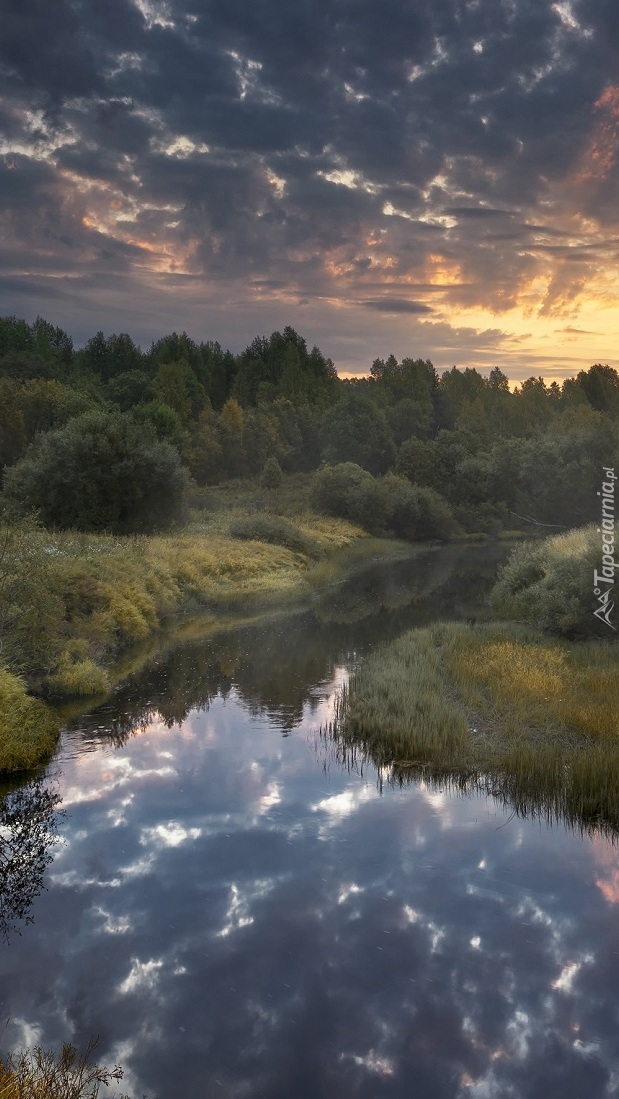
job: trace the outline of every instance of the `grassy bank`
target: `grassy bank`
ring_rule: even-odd
[[[576,822],[619,825],[619,649],[599,642],[573,644],[545,637],[515,624],[491,624],[480,625],[444,624],[412,632],[371,654],[357,671],[339,701],[334,729],[342,751],[359,748],[399,781],[414,773],[451,775],[460,785],[479,785],[498,793],[518,806]]]
[[[180,533],[149,537],[124,537],[48,532],[32,526],[8,530],[3,561],[4,585],[0,590],[0,618],[5,666],[1,673],[0,772],[26,769],[50,753],[58,723],[51,708],[25,694],[24,680],[33,692],[51,702],[106,694],[117,679],[118,659],[155,635],[176,616],[197,612],[211,614],[214,622],[235,613],[255,614],[266,608],[289,604],[335,582],[360,563],[378,555],[393,555],[394,544],[378,542],[347,521],[320,516],[307,510],[302,484],[281,499],[267,493],[253,493],[244,486],[211,491],[193,512],[191,524]]]
[[[0,667],[0,759],[4,771],[10,772],[32,767],[53,750],[59,731],[59,722],[52,710],[37,699],[28,696],[24,682]]]

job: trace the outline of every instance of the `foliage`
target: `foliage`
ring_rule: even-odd
[[[344,398],[326,412],[322,424],[323,458],[331,464],[352,462],[375,474],[384,473],[395,463],[396,452],[385,415],[369,398],[352,394]]]
[[[106,1087],[123,1079],[123,1069],[117,1065],[110,1070],[92,1062],[92,1056],[98,1044],[97,1040],[91,1040],[84,1054],[80,1055],[72,1044],[64,1044],[60,1055],[37,1046],[32,1050],[10,1055],[0,1066],[0,1099],[95,1099],[99,1096],[102,1084]],[[129,1097],[117,1095],[117,1099],[129,1099]]]
[[[501,572],[492,594],[492,600],[496,611],[504,617],[524,620],[549,633],[570,638],[612,637],[612,631],[593,614],[598,605],[593,589],[594,569],[601,571],[601,537],[594,527],[590,527],[518,546]]]
[[[312,504],[318,510],[330,515],[351,519],[358,508],[357,501],[373,480],[372,476],[353,461],[334,465],[323,465],[314,477],[312,488]]]
[[[33,902],[43,888],[43,876],[53,857],[51,849],[56,841],[56,830],[59,813],[57,808],[61,801],[56,789],[36,780],[5,793],[0,802],[0,933],[7,942],[13,930],[18,930],[21,922],[32,923],[30,912]]]
[[[377,479],[354,463],[343,463],[333,466],[324,466],[314,476],[313,501],[316,508],[332,515],[338,515],[360,524],[373,533],[390,532],[398,537],[413,541],[422,541],[433,538],[445,539],[456,532],[457,526],[447,503],[432,489],[410,484],[406,479],[390,474]]]
[[[204,389],[186,360],[181,359],[175,362],[164,363],[159,367],[153,383],[154,396],[158,401],[171,407],[177,414],[182,424],[186,424],[190,421],[197,419],[208,398]]]
[[[278,517],[258,513],[254,515],[237,519],[230,523],[230,533],[232,537],[244,540],[252,540],[282,546],[296,553],[300,553],[310,557],[317,557],[321,554],[319,543],[313,538],[301,532],[296,525]]]
[[[184,517],[188,478],[174,449],[135,424],[131,418],[119,413],[92,412],[71,420],[65,427],[38,437],[25,457],[5,472],[4,487],[7,497],[26,507],[37,509],[47,527],[125,533],[151,531],[168,527]]]
[[[323,459],[332,464],[353,462],[375,475],[395,472],[445,498],[465,532],[497,534],[501,529],[541,524],[567,529],[593,521],[600,466],[619,463],[619,372],[599,363],[560,384],[531,376],[512,388],[498,365],[486,377],[474,369],[450,369],[439,377],[431,361],[415,358],[376,358],[367,376],[341,381],[332,362],[290,327],[254,340],[238,357],[211,340],[198,344],[185,333],[169,333],[143,352],[127,334],[95,336],[76,352],[68,335],[40,317],[31,325],[14,317],[0,318],[0,465],[14,465],[40,432],[55,431],[86,411],[110,405],[176,448],[182,461],[202,486],[240,477],[258,478],[268,458],[275,459],[285,473],[316,470]],[[376,487],[367,488],[366,508],[370,529],[379,529],[381,504]]]
[[[50,755],[56,743],[59,733],[59,722],[55,714],[42,702],[27,695],[24,681],[0,667],[0,772],[15,772],[28,769]]]
[[[428,629],[414,630],[366,657],[340,696],[333,730],[343,753],[360,750],[400,783],[413,776],[452,776],[461,788],[482,788],[532,812],[585,825],[619,826],[619,754],[617,750],[616,699],[619,693],[619,647],[593,642],[575,646],[531,632],[512,623],[471,625],[442,623]]]
[[[261,487],[270,490],[276,490],[280,488],[282,483],[283,477],[282,471],[277,459],[270,457],[265,463],[262,472],[260,480]]]

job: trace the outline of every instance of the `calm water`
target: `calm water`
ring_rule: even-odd
[[[372,767],[348,771],[316,730],[329,717],[333,694],[360,653],[380,639],[437,616],[484,614],[483,600],[500,550],[435,552],[422,561],[375,569],[327,594],[309,611],[183,646],[159,657],[103,707],[70,723],[48,775],[55,778],[65,814],[44,887],[28,911],[34,922],[10,918],[11,897],[4,900],[8,939],[0,947],[5,1050],[39,1040],[47,1047],[100,1035],[99,1058],[125,1065],[125,1090],[154,1099],[407,1097],[458,1099],[594,1099],[619,1093],[619,851],[608,840],[518,818],[486,797],[464,797],[416,783],[404,789],[382,788]]]

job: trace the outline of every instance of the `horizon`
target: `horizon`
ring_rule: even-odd
[[[59,325],[72,339],[75,353],[82,351],[89,340],[101,331],[105,337],[124,334],[130,336],[138,350],[143,354],[148,354],[151,348],[161,339],[174,333],[187,335],[197,344],[209,342],[218,343],[224,352],[229,351],[238,358],[248,348],[254,338],[269,338],[276,331],[282,332],[286,325],[282,324],[281,328],[272,332],[256,332],[249,341],[237,350],[225,344],[215,336],[195,337],[185,330],[177,327],[140,341],[136,340],[131,332],[124,333],[119,330],[114,332],[98,329],[77,341],[73,334]],[[440,365],[424,355],[394,356],[400,361],[406,357],[425,360],[430,359],[438,378],[453,368],[462,371],[469,369],[476,369],[484,378],[488,377],[493,367],[499,367],[508,379],[510,391],[514,391],[523,381],[542,378],[547,386],[555,382],[560,385],[566,380],[575,377],[578,371],[560,376],[547,377],[532,374],[515,377],[508,374],[498,360],[481,366],[473,363]],[[324,356],[332,361],[340,380],[352,380],[370,377],[372,364],[376,358],[387,359],[392,352],[383,350],[364,368],[354,371],[342,370],[329,354],[305,333],[294,330],[305,342],[309,351],[315,345]],[[1,315],[0,320],[13,318],[31,325],[36,321],[37,317],[22,317]],[[50,316],[39,318],[57,327],[55,319]],[[611,365],[590,362],[587,366],[577,368],[587,371],[594,365]]]
[[[617,367],[619,319],[619,79],[619,14],[611,0],[469,0],[388,0],[365,0],[354,9],[337,0],[296,11],[267,0],[259,8],[182,0],[114,0],[103,9],[80,0],[63,0],[30,16],[16,0],[8,0],[0,57],[2,194],[0,206],[6,260],[0,282],[2,311],[32,320],[39,314],[67,330],[79,346],[97,331],[129,333],[140,346],[175,329],[198,341],[214,339],[237,354],[257,335],[293,326],[332,359],[341,377],[365,374],[376,357],[429,358],[438,370],[500,367],[515,384],[531,376],[560,381],[597,362]]]

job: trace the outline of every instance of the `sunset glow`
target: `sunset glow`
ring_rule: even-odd
[[[65,326],[80,343],[98,329],[129,332],[143,344],[173,328],[241,350],[256,335],[290,323],[332,358],[342,374],[366,373],[376,354],[430,357],[439,367],[501,365],[513,380],[536,374],[559,380],[598,361],[618,366],[619,292],[619,84],[616,77],[617,22],[609,4],[533,2],[370,3],[354,10],[336,0],[303,10],[267,2],[250,18],[221,4],[116,0],[112,15],[65,0],[31,17],[10,0],[2,41],[1,223],[4,247],[2,311],[33,319],[38,312]]]

